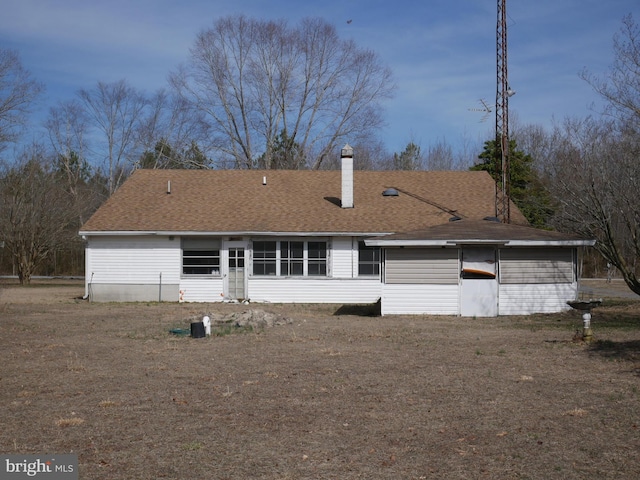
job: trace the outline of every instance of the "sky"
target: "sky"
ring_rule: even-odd
[[[17,50],[24,67],[47,88],[36,113],[42,118],[58,102],[72,99],[79,89],[91,89],[98,83],[125,79],[130,85],[150,94],[167,85],[167,75],[186,59],[198,33],[211,26],[220,17],[239,14],[258,19],[285,19],[293,26],[306,17],[322,17],[336,26],[340,38],[353,39],[359,47],[374,50],[392,71],[397,88],[394,97],[384,103],[386,127],[379,134],[390,152],[400,152],[411,141],[424,149],[443,141],[457,148],[491,139],[496,124],[493,113],[484,122],[480,99],[493,106],[496,98],[496,0],[331,0],[315,1],[293,0],[1,0],[0,47]],[[622,26],[622,18],[629,13],[640,23],[640,1],[630,0],[507,0],[508,76],[510,86],[517,93],[508,100],[512,123],[549,126],[568,117],[583,117],[592,113],[590,106],[598,100],[591,87],[578,75],[584,68],[597,75],[605,75],[613,60],[612,38]]]

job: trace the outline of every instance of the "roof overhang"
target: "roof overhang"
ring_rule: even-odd
[[[374,238],[365,240],[365,245],[385,248],[410,247],[452,247],[466,245],[494,245],[508,247],[566,247],[593,246],[596,240],[508,240],[498,239],[494,240],[482,239],[439,240],[419,239],[411,240]]]
[[[276,232],[254,231],[170,231],[158,230],[160,231],[90,231],[79,231],[79,235],[83,237],[110,236],[209,236],[236,236],[269,237],[277,236],[282,237],[338,237],[342,236],[355,237],[376,237],[390,234],[392,232]]]

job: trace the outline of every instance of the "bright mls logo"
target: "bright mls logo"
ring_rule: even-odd
[[[64,480],[78,480],[78,456],[75,454],[67,454],[63,455],[0,455],[0,480],[29,479]]]

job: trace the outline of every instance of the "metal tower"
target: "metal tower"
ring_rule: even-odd
[[[509,162],[510,158],[509,145],[509,120],[508,105],[509,97],[516,93],[509,88],[508,79],[507,56],[507,27],[506,0],[497,0],[497,80],[496,103],[496,147],[500,147],[501,161],[496,163],[497,169],[496,196],[496,216],[502,223],[510,223],[510,204],[509,200],[510,192],[509,186],[510,182],[510,173]]]

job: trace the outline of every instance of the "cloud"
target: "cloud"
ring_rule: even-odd
[[[426,144],[439,138],[455,139],[462,136],[485,135],[493,120],[479,124],[480,114],[470,111],[481,97],[494,104],[496,85],[496,3],[473,0],[433,0],[422,2],[407,0],[364,0],[309,2],[294,0],[244,0],[240,3],[223,0],[113,0],[101,2],[85,0],[5,0],[0,18],[0,44],[19,50],[26,67],[48,86],[50,100],[69,99],[78,88],[90,88],[98,81],[110,82],[125,78],[131,85],[150,93],[166,84],[166,75],[188,58],[188,52],[198,32],[222,16],[238,13],[257,18],[284,18],[292,24],[307,16],[322,16],[335,25],[341,37],[354,39],[358,46],[375,51],[393,71],[399,88],[394,99],[387,103],[389,126],[385,132],[385,143],[403,148],[402,143],[414,133]],[[539,0],[535,2],[508,2],[509,78],[512,87],[518,92],[509,104],[522,123],[551,123],[552,119],[586,112],[595,95],[577,75],[585,66],[595,73],[605,72],[611,62],[611,40],[624,14],[638,10],[637,0]]]

